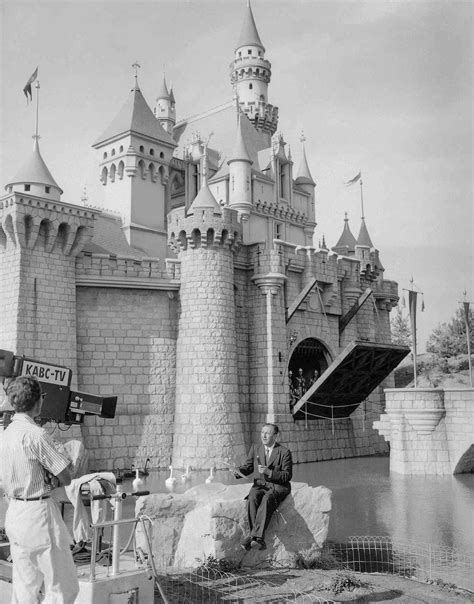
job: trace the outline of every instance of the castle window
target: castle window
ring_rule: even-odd
[[[13,189],[13,187],[11,186],[8,187],[8,192],[11,193]]]
[[[118,168],[117,175],[118,173],[118,178],[121,180],[123,177],[124,169],[124,165],[123,161],[120,161]]]
[[[162,158],[164,158],[164,153],[162,152],[160,152],[160,158],[164,159]]]
[[[30,191],[31,187],[31,185],[29,184],[25,184],[24,186],[24,190],[26,191]]]
[[[238,56],[241,57],[242,56],[242,52],[240,51],[239,50]]]
[[[253,89],[253,85],[251,82],[249,85],[249,89]]]
[[[251,55],[252,51],[250,48],[248,51],[248,55]]]
[[[50,192],[50,186],[45,186],[45,193],[49,194]]]
[[[110,168],[109,178],[112,183],[115,182],[116,168],[115,164],[112,164]]]
[[[150,152],[149,152],[151,156],[154,156],[154,149],[150,149]]]
[[[258,56],[261,57],[262,55],[262,51],[258,51]]]
[[[115,149],[112,149],[111,154],[113,156],[115,156]]]
[[[142,144],[139,148],[140,153],[144,153],[144,147]]]
[[[282,238],[283,230],[283,223],[279,222],[275,222],[274,225],[274,238],[276,239],[280,239]]]
[[[119,149],[119,152],[122,153],[124,149],[122,145],[121,145]]]
[[[103,155],[103,159],[106,159],[107,157],[107,152],[104,152]]]

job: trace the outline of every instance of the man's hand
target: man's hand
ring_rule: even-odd
[[[260,464],[258,466],[258,471],[261,475],[262,474],[270,476],[271,474],[271,470],[268,469],[268,467]]]

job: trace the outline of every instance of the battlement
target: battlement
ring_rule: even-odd
[[[168,216],[168,233],[169,239],[168,244],[175,253],[191,248],[191,249],[203,247],[208,248],[222,248],[227,247],[236,252],[242,241],[242,227],[238,219],[238,213],[231,208],[223,207],[219,215],[214,208],[196,208],[193,214],[186,215],[185,209],[181,207],[171,211]]]
[[[265,215],[271,215],[277,218],[300,224],[305,224],[308,220],[307,215],[303,212],[299,211],[285,203],[279,203],[258,200],[254,202],[254,210],[258,213]]]
[[[271,134],[272,135],[276,132],[278,124],[278,107],[269,104],[262,101],[255,102],[251,101],[249,102],[239,102],[240,107],[257,129]]]
[[[258,79],[264,81],[265,83],[269,83],[271,78],[271,62],[261,57],[251,56],[238,57],[230,64],[231,80],[232,85],[236,84],[239,81],[247,79]]]
[[[31,195],[26,196],[14,191],[0,200],[0,247],[6,247],[8,241],[15,246],[28,249],[34,249],[39,239],[40,234],[44,235],[45,252],[59,251],[65,255],[76,256],[92,238],[94,221],[101,211],[58,201],[45,199]]]

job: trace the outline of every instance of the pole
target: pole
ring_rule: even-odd
[[[471,387],[473,387],[472,363],[471,354],[470,334],[470,330],[469,321],[467,321],[466,330],[467,339],[468,361],[470,380]]]
[[[361,218],[364,219],[365,219],[364,209],[363,198],[363,183],[362,178],[361,176],[360,182],[360,186],[361,204]]]
[[[120,527],[117,522],[113,527],[112,561],[112,576],[117,576],[119,573],[120,549]],[[122,486],[117,484],[117,489],[115,501],[114,518],[114,522],[122,520]]]
[[[35,134],[35,138],[38,139],[39,138],[38,134],[39,122],[39,94],[40,84],[38,79],[36,82],[37,95],[36,106],[36,115]]]

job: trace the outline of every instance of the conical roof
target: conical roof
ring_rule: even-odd
[[[154,115],[142,94],[137,84],[132,90],[122,108],[108,127],[97,140],[92,147],[97,147],[110,140],[132,132],[139,135],[143,135],[150,138],[176,146],[176,144],[171,135],[166,132]]]
[[[163,75],[163,79],[162,84],[157,96],[157,100],[162,99],[171,100],[170,94],[168,90],[166,82],[165,75]]]
[[[365,246],[370,248],[374,247],[368,232],[368,230],[366,226],[364,216],[363,218],[362,216],[360,229],[356,244],[361,246]]]
[[[59,190],[62,195],[63,191],[56,182],[44,161],[40,152],[38,138],[35,136],[34,141],[33,151],[28,160],[9,183],[5,187],[6,190],[8,186],[17,184],[30,183],[52,186]]]
[[[266,51],[260,39],[255,23],[249,0],[247,7],[239,39],[235,50],[243,46],[258,46],[264,51]]]
[[[175,99],[173,91],[173,89],[171,86],[169,93],[169,97],[172,104],[175,104]]]
[[[236,161],[245,161],[251,164],[253,163],[250,157],[245,144],[242,128],[240,116],[239,116],[237,128],[237,134],[235,143],[234,148],[230,157],[227,163],[229,164]]]
[[[188,210],[188,215],[192,215],[198,209],[213,209],[213,213],[221,215],[222,213],[221,208],[210,190],[208,185],[206,179],[204,179],[200,190]]]
[[[299,166],[297,176],[295,180],[296,184],[309,184],[315,186],[316,184],[313,179],[308,166],[304,145],[302,146],[303,154],[301,162]]]
[[[348,222],[347,213],[344,220],[344,228],[340,238],[337,243],[332,249],[337,252],[340,250],[350,251],[354,251],[355,246],[357,242],[355,238],[350,229]]]

